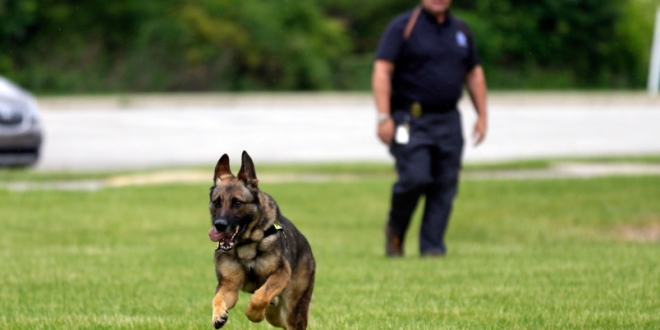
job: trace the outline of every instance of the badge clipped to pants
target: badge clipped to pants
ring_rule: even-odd
[[[395,142],[403,145],[408,144],[410,140],[410,116],[407,115],[405,119],[402,124],[398,125],[395,132]],[[422,105],[418,102],[414,102],[411,106],[410,110],[410,114],[414,118],[420,118],[422,114]]]
[[[410,129],[409,124],[407,119],[405,122],[401,124],[396,127],[395,136],[395,142],[398,144],[402,144],[404,145],[409,143],[410,137]]]

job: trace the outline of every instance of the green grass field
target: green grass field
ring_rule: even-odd
[[[384,258],[382,232],[393,175],[385,173],[345,182],[322,183],[261,183],[263,189],[277,199],[282,210],[310,239],[317,261],[317,276],[310,323],[310,329],[657,329],[660,324],[660,242],[652,237],[660,230],[660,177],[652,176],[546,180],[463,180],[447,238],[449,253],[444,259],[420,259],[416,247],[419,216],[408,234],[405,258],[392,260]],[[0,329],[211,329],[211,302],[216,283],[213,268],[214,244],[208,240],[208,184],[173,184],[105,189],[96,192],[39,190],[20,192],[0,189]],[[243,314],[250,296],[242,294],[225,329],[268,329],[269,324],[251,324]],[[20,179],[30,179],[31,175],[17,174]]]

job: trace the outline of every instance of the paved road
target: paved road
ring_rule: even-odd
[[[256,162],[391,161],[386,149],[377,140],[374,132],[375,112],[370,96],[365,94],[254,95],[183,94],[179,95],[148,95],[125,97],[61,97],[40,99],[46,138],[41,161],[36,168],[43,170],[81,170],[125,169],[187,165],[213,165],[222,153],[228,153],[236,166],[242,150],[247,150]],[[490,130],[486,142],[475,149],[471,143],[466,147],[465,160],[470,162],[564,156],[660,154],[660,99],[652,99],[642,94],[493,94],[490,99]],[[461,104],[465,134],[467,140],[475,117],[472,107],[464,100]]]

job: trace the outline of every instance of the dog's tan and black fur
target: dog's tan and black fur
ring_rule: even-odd
[[[246,312],[248,319],[253,322],[261,322],[265,317],[272,326],[288,329],[306,329],[309,309],[314,284],[315,270],[315,261],[308,241],[287,218],[281,215],[279,208],[273,198],[259,190],[254,164],[249,155],[244,151],[242,155],[242,163],[239,173],[235,176],[230,172],[229,157],[225,153],[216,164],[213,186],[210,193],[210,209],[213,232],[218,242],[218,248],[215,253],[215,262],[218,284],[213,302],[212,323],[217,330],[228,321],[228,311],[236,305],[239,290],[252,293]]]

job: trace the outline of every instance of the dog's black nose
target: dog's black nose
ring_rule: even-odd
[[[221,218],[214,221],[213,225],[217,232],[223,232],[227,229],[228,225],[228,223],[226,219]]]

